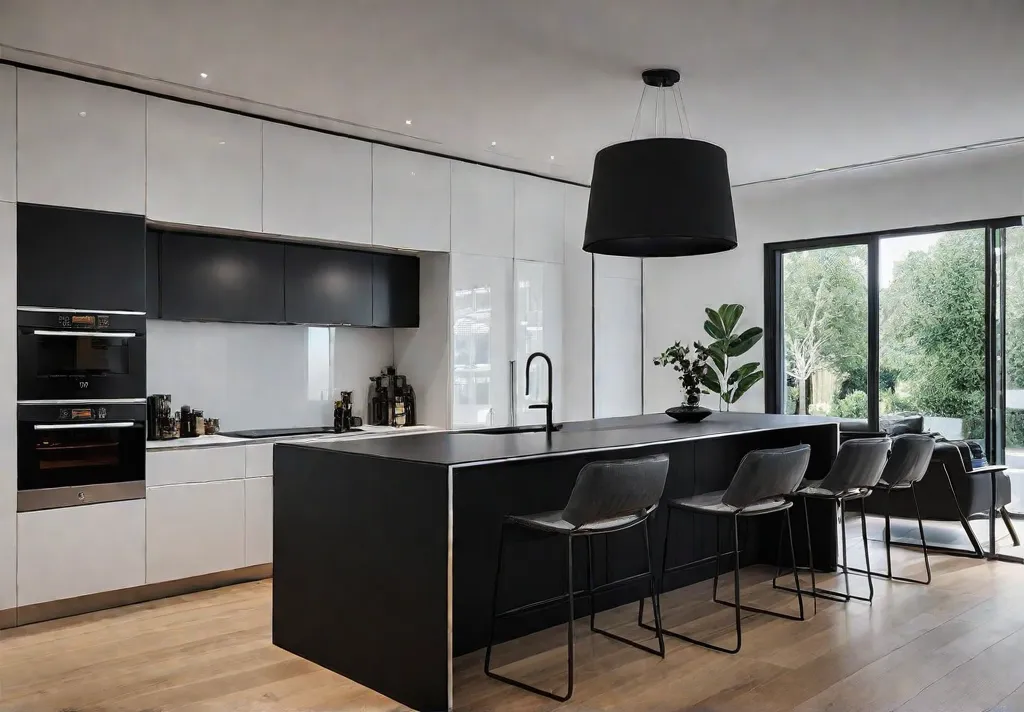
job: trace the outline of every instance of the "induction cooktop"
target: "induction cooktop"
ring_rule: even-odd
[[[326,426],[316,427],[281,428],[273,429],[254,429],[219,433],[223,436],[245,438],[262,438],[323,434],[332,434],[335,432],[333,427]],[[346,432],[360,432],[361,428],[353,428]]]

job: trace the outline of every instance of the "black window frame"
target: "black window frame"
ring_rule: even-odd
[[[784,357],[782,331],[784,326],[783,283],[783,256],[788,253],[854,245],[866,245],[868,251],[867,278],[868,300],[868,355],[867,372],[869,429],[877,431],[879,427],[879,240],[901,236],[984,228],[985,234],[985,404],[986,455],[993,464],[1004,461],[1005,385],[1005,248],[1005,229],[1024,224],[1021,216],[1006,217],[894,229],[827,237],[764,243],[765,413],[782,413],[784,408],[786,380],[782,372]]]

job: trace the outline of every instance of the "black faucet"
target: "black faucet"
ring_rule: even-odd
[[[543,404],[533,404],[528,407],[531,409],[538,409],[542,408],[546,410],[546,432],[549,434],[555,431],[552,420],[553,410],[552,395],[553,373],[552,362],[548,355],[542,352],[535,352],[529,355],[526,364],[526,373],[525,394],[530,395],[530,368],[533,360],[537,357],[543,358],[547,364],[548,372],[548,394],[547,403]]]

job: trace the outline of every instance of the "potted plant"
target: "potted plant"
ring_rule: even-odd
[[[711,414],[711,410],[699,406],[701,393],[708,393],[703,386],[708,368],[709,350],[698,342],[693,343],[693,350],[677,341],[653,360],[655,366],[671,367],[677,374],[685,399],[680,406],[667,409],[666,414],[680,422],[698,422]]]
[[[739,333],[737,327],[744,310],[741,304],[724,304],[717,310],[705,308],[707,319],[704,324],[704,330],[714,341],[705,349],[714,367],[705,369],[702,384],[711,392],[718,394],[720,398],[720,411],[724,403],[725,411],[754,385],[765,377],[759,362],[745,363],[730,371],[730,360],[744,354],[762,339],[763,331],[760,327],[751,327]]]

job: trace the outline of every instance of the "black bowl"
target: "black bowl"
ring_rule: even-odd
[[[710,409],[698,406],[678,406],[667,409],[665,413],[677,421],[683,423],[696,423],[708,417],[712,412]]]

